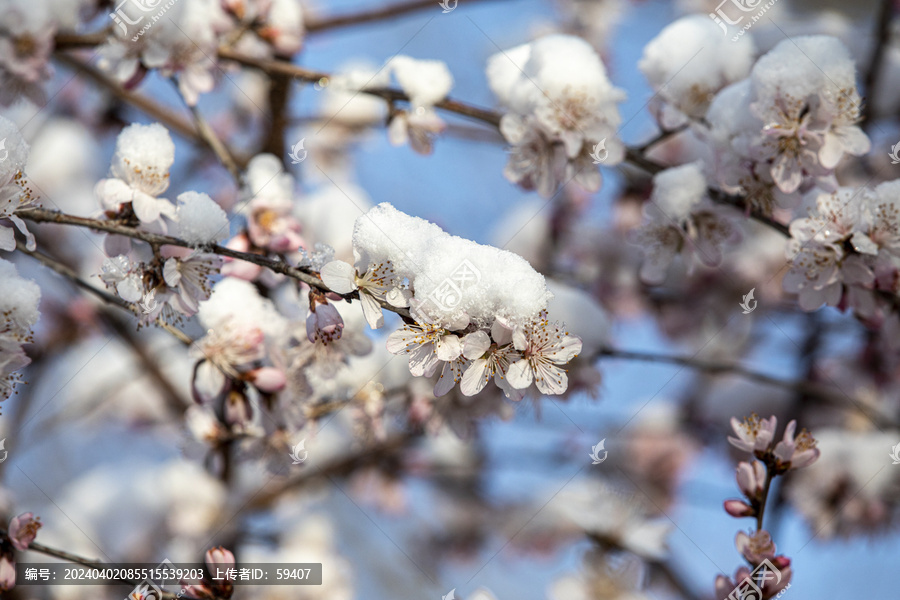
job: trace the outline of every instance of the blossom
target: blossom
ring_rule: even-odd
[[[28,158],[29,147],[15,125],[0,115],[0,136],[3,140],[0,152],[6,153],[5,159],[0,162],[0,250],[11,251],[16,247],[14,229],[3,224],[3,219],[8,219],[26,238],[26,248],[33,251],[36,247],[34,235],[29,232],[25,223],[15,212],[20,209],[26,208],[34,203],[36,198],[28,183],[23,171]]]
[[[476,331],[466,336],[463,342],[462,353],[465,358],[472,361],[464,373],[460,385],[461,392],[466,396],[472,396],[482,391],[491,379],[504,393],[508,398],[518,401],[523,397],[523,393],[511,385],[507,376],[507,372],[511,364],[521,356],[511,343],[501,337],[501,342],[493,341],[485,331]],[[500,327],[495,327],[493,331],[502,331]]]
[[[342,319],[335,306],[327,302],[319,304],[311,302],[310,310],[306,320],[307,336],[310,342],[321,341],[326,344],[336,340],[340,339],[344,324]]]
[[[357,289],[366,320],[373,329],[381,328],[384,322],[381,303],[386,302],[399,307],[408,305],[408,296],[400,287],[400,281],[390,260],[367,266],[364,275],[359,275],[359,270],[344,261],[331,261],[322,267],[320,275],[324,283],[333,291],[340,294],[349,294]]]
[[[609,82],[604,65],[592,47],[582,39],[566,35],[549,35],[530,43],[498,53],[490,58],[487,65],[487,74],[490,87],[509,111],[501,120],[500,129],[505,138],[512,146],[510,160],[504,172],[508,179],[528,189],[536,189],[545,197],[551,196],[562,182],[573,178],[592,192],[600,187],[600,177],[589,155],[595,145],[606,144],[605,164],[620,163],[625,149],[615,135],[621,120],[616,104],[624,100],[624,93]]]
[[[8,535],[11,543],[16,549],[21,551],[26,550],[36,537],[38,531],[42,525],[39,517],[35,518],[32,512],[25,512],[9,520]]]
[[[135,214],[142,223],[157,222],[162,214],[170,218],[175,218],[175,207],[166,198],[158,198],[159,194],[165,192],[169,184],[169,169],[174,161],[174,145],[166,128],[156,122],[149,125],[133,124],[123,129],[118,138],[110,172],[111,178],[102,180],[95,186],[95,192],[108,210],[119,210],[122,204],[130,204]]]
[[[175,257],[168,258],[164,264],[163,275],[166,285],[174,289],[175,293],[168,301],[170,305],[183,315],[190,316],[197,313],[200,301],[208,299],[211,292],[209,276],[221,268],[223,261],[219,256],[198,251],[192,251],[189,255],[183,258]]]
[[[14,588],[16,580],[16,569],[14,557],[11,552],[0,552],[0,591],[8,591]]]
[[[411,373],[416,376],[432,376],[441,361],[451,361],[457,359],[463,352],[463,347],[459,337],[454,333],[445,327],[436,325],[415,323],[406,325],[389,336],[387,342],[387,350],[394,354],[409,354],[409,368]]]
[[[816,447],[816,441],[804,428],[795,439],[794,433],[796,429],[796,420],[791,420],[786,427],[782,441],[778,442],[774,449],[774,454],[778,462],[777,464],[780,471],[803,468],[813,463],[820,456],[820,451]]]
[[[21,376],[17,371],[30,364],[30,360],[22,348],[22,344],[33,342],[32,328],[40,317],[39,307],[41,292],[37,284],[18,275],[15,265],[0,258],[0,401],[7,399],[12,395],[17,384],[21,382]]]
[[[195,369],[194,389],[201,401],[207,401],[219,395],[226,385],[226,377],[239,380],[240,372],[265,357],[264,334],[261,329],[246,323],[234,322],[226,322],[209,330],[205,336],[195,342],[191,349],[191,354],[196,358],[202,359]]]
[[[140,266],[132,263],[128,257],[124,255],[117,256],[105,259],[101,267],[100,279],[109,287],[114,287],[118,295],[124,300],[131,303],[138,302],[143,297],[144,288]]]
[[[388,130],[389,142],[395,146],[400,146],[409,142],[414,151],[422,155],[430,155],[433,151],[434,138],[446,129],[446,123],[441,119],[433,108],[425,108],[421,106],[412,111],[399,111],[392,117]]]
[[[774,438],[774,434],[777,424],[777,419],[774,415],[768,419],[760,419],[755,413],[741,422],[732,416],[730,423],[737,437],[728,436],[728,442],[740,450],[757,454],[766,452]]]
[[[221,546],[209,549],[205,554],[205,563],[210,572],[216,572],[217,567],[227,569],[235,566],[235,558],[232,552]]]
[[[389,127],[389,139],[393,145],[401,145],[410,140],[413,150],[426,156],[432,152],[433,138],[447,127],[434,109],[434,105],[446,97],[453,84],[452,76],[444,61],[414,59],[407,56],[399,55],[393,57],[385,67],[393,74],[400,87],[409,98],[410,111],[397,111],[392,117]]]
[[[4,0],[0,5],[3,14],[4,26],[0,35],[0,104],[10,106],[23,95],[39,107],[47,102],[41,83],[50,79],[53,71],[50,65],[50,57],[53,51],[55,34],[57,29],[49,3],[37,3],[24,0]]]
[[[541,393],[551,395],[561,394],[567,389],[568,379],[565,371],[558,366],[570,362],[579,354],[583,346],[579,337],[570,335],[556,324],[550,324],[545,311],[537,318],[523,327],[513,330],[512,339],[515,349],[522,353],[522,358],[512,363],[508,370],[508,379],[511,386],[517,389],[527,389],[533,381]]]
[[[774,558],[776,551],[776,547],[769,533],[764,530],[760,530],[750,535],[740,530],[736,535],[735,544],[738,551],[743,555],[745,559],[755,565],[761,563],[763,559],[769,559]]]

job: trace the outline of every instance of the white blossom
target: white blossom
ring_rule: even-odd
[[[26,248],[33,251],[36,247],[34,235],[29,232],[25,223],[15,212],[22,208],[27,208],[35,202],[36,198],[24,174],[25,165],[28,159],[29,147],[14,123],[0,115],[0,137],[3,141],[0,152],[6,155],[4,160],[0,161],[0,250],[11,251],[16,247],[14,229],[3,224],[3,219],[8,219],[26,238]]]

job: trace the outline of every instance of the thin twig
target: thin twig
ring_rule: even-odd
[[[894,12],[895,0],[882,0],[879,13],[876,17],[875,26],[874,45],[871,57],[864,76],[864,89],[866,97],[862,112],[861,120],[868,125],[872,117],[879,80],[879,75],[883,65],[885,52],[889,44],[892,17]]]
[[[309,33],[315,33],[343,27],[368,24],[376,21],[383,20],[420,10],[429,9],[436,11],[440,9],[438,0],[412,0],[407,2],[393,4],[344,15],[337,15],[319,18],[311,18],[307,21],[305,29]],[[462,0],[467,4],[471,4],[477,0]],[[450,0],[451,5],[456,6],[456,0]]]
[[[240,169],[227,146],[221,141],[212,128],[200,112],[198,105],[190,105],[179,90],[179,94],[184,102],[185,106],[189,109],[193,117],[199,136],[213,152],[216,156],[221,164],[228,170],[237,186],[241,187],[241,174]],[[178,87],[177,81],[173,80],[177,90]]]

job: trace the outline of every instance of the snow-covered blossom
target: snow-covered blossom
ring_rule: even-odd
[[[0,104],[8,106],[23,96],[38,106],[45,105],[45,94],[41,85],[51,77],[50,57],[53,50],[53,40],[56,30],[49,4],[44,2],[31,2],[27,0],[3,0],[0,4],[0,12],[3,16],[3,25],[0,29]]]
[[[2,223],[7,219],[26,237],[26,247],[30,250],[34,250],[36,246],[34,237],[28,230],[25,223],[15,212],[34,203],[35,197],[24,174],[24,170],[28,157],[29,147],[14,123],[0,115],[0,157],[4,157],[0,162],[0,250],[13,251],[16,245],[14,229]]]
[[[17,371],[31,363],[22,348],[22,344],[32,342],[32,328],[40,317],[39,306],[41,291],[36,283],[19,276],[14,264],[0,258],[0,401],[10,398],[16,385],[21,381]]]
[[[191,191],[180,194],[177,198],[178,204],[175,214],[178,236],[188,242],[195,245],[218,242],[229,236],[229,222],[225,212],[208,194]]]
[[[704,117],[712,99],[723,87],[747,77],[754,61],[755,46],[749,35],[735,42],[723,37],[717,25],[705,15],[695,14],[678,19],[664,28],[645,48],[638,66],[658,95],[659,116],[660,124],[668,130],[681,125],[687,119],[700,119]]]
[[[465,315],[472,323],[485,328],[491,327],[497,315],[515,324],[527,322],[546,308],[551,296],[543,276],[536,272],[524,259],[512,253],[447,234],[437,226],[422,219],[406,215],[387,203],[381,203],[357,219],[353,237],[354,249],[367,269],[371,265],[390,264],[396,281],[408,281],[409,288],[421,311],[435,323],[453,323]]]
[[[862,155],[869,151],[870,141],[858,126],[861,102],[856,86],[854,65],[847,50],[838,39],[827,36],[804,36],[782,41],[756,62],[748,78],[722,90],[713,101],[708,112],[716,177],[723,187],[765,198],[774,196],[784,203],[784,196],[797,192],[806,193],[814,184],[826,189],[834,189],[833,171],[844,154]]]
[[[650,201],[644,207],[644,224],[632,234],[634,241],[642,247],[644,260],[641,270],[641,278],[648,283],[662,283],[669,267],[677,255],[682,255],[689,272],[694,267],[694,257],[707,266],[716,266],[722,261],[724,247],[738,238],[738,230],[723,213],[723,209],[713,204],[706,195],[707,184],[699,163],[690,163],[685,165],[664,170],[654,176],[654,186]]]
[[[624,100],[624,93],[609,82],[603,62],[588,43],[574,36],[550,35],[521,46],[495,54],[488,60],[487,73],[489,85],[502,104],[510,110],[501,119],[501,132],[512,146],[510,160],[505,171],[507,178],[527,189],[537,189],[542,196],[549,197],[563,184],[573,179],[590,191],[598,190],[602,181],[590,155],[596,148],[606,165],[618,164],[624,155],[624,147],[615,136],[621,120],[616,104]]]
[[[391,120],[389,127],[389,139],[393,145],[404,145],[408,140],[415,151],[424,155],[431,154],[433,138],[445,129],[445,124],[435,111],[434,105],[445,98],[453,85],[452,76],[444,61],[415,59],[407,56],[400,55],[392,58],[385,68],[392,72],[400,87],[409,98],[410,107],[408,111],[404,110],[396,111]]]
[[[805,428],[795,438],[794,433],[797,425],[795,420],[791,420],[786,427],[782,441],[777,442],[773,454],[777,460],[777,471],[785,471],[792,469],[798,469],[808,466],[818,459],[820,452],[816,447],[816,441]]]
[[[25,512],[9,520],[8,534],[11,544],[18,550],[22,551],[26,550],[36,537],[38,531],[41,527],[40,517],[35,518],[32,512]]]
[[[582,342],[580,338],[571,335],[557,324],[550,324],[545,310],[535,320],[513,331],[512,338],[515,349],[522,353],[522,357],[510,365],[508,372],[509,383],[516,389],[527,389],[533,382],[541,393],[551,395],[564,393],[568,386],[568,379],[565,371],[558,366],[570,362],[581,352]]]
[[[141,223],[153,223],[159,221],[161,214],[174,219],[176,209],[169,200],[157,197],[169,187],[169,169],[174,162],[175,147],[166,128],[158,123],[147,125],[133,124],[122,130],[118,137],[110,172],[111,178],[98,181],[95,192],[106,208],[117,212],[122,205],[129,204]]]
[[[741,421],[732,417],[730,423],[737,437],[728,436],[728,442],[740,450],[754,454],[764,453],[772,443],[777,425],[777,418],[773,416],[768,419],[760,419],[755,413]]]
[[[240,378],[240,372],[248,369],[255,363],[265,358],[264,335],[259,328],[243,323],[225,323],[219,327],[210,329],[205,336],[197,341],[192,348],[191,353],[193,357],[201,360],[195,371],[194,388],[201,401],[207,401],[218,396],[223,390],[226,383],[226,375],[234,380]]]
[[[209,276],[218,272],[223,263],[222,258],[217,255],[194,251],[185,257],[172,257],[167,259],[163,268],[163,277],[167,286],[174,289],[175,293],[168,301],[173,308],[185,316],[191,316],[197,312],[200,302],[209,298],[211,291]]]
[[[117,293],[122,299],[132,303],[140,301],[144,293],[144,287],[142,279],[143,275],[139,264],[135,264],[126,255],[119,255],[114,257],[106,258],[102,264],[100,278],[107,287],[114,287]]]
[[[346,294],[358,290],[363,312],[370,327],[377,329],[383,326],[384,320],[380,302],[387,302],[398,307],[408,306],[408,291],[401,288],[401,282],[396,276],[392,264],[388,261],[368,266],[364,274],[360,275],[356,268],[342,261],[331,261],[323,266],[320,272],[323,281],[331,290],[340,294]]]

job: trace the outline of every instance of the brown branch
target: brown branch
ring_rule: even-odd
[[[218,51],[219,58],[233,61],[245,66],[257,69],[272,75],[287,76],[308,83],[315,83],[321,80],[331,78],[331,73],[301,67],[286,61],[271,59],[262,59],[246,55],[227,47],[220,47]],[[438,108],[475,119],[489,124],[495,127],[499,126],[501,114],[496,112],[459,101],[450,99],[446,99],[434,105]],[[392,88],[366,88],[359,92],[380,97],[389,102],[402,101],[409,101],[408,96],[400,90]]]
[[[342,27],[367,24],[376,21],[383,20],[420,10],[432,9],[436,12],[440,9],[438,0],[411,0],[406,2],[398,3],[344,15],[336,15],[318,18],[310,18],[305,25],[306,33],[316,33]],[[465,5],[473,3],[477,0],[462,0]]]
[[[18,217],[37,223],[53,223],[71,225],[115,234],[143,241],[156,246],[168,245],[193,249],[198,247],[176,237],[138,230],[134,228],[116,221],[104,220],[76,216],[41,208],[30,208],[15,212]],[[336,293],[327,287],[315,271],[302,267],[294,267],[282,261],[261,255],[236,251],[220,245],[211,244],[200,247],[201,250],[223,256],[253,263],[294,279],[327,293]],[[411,319],[409,311],[404,308],[395,307],[385,302],[381,302],[382,308],[396,313],[405,319]],[[346,300],[358,299],[358,291],[340,295]]]

